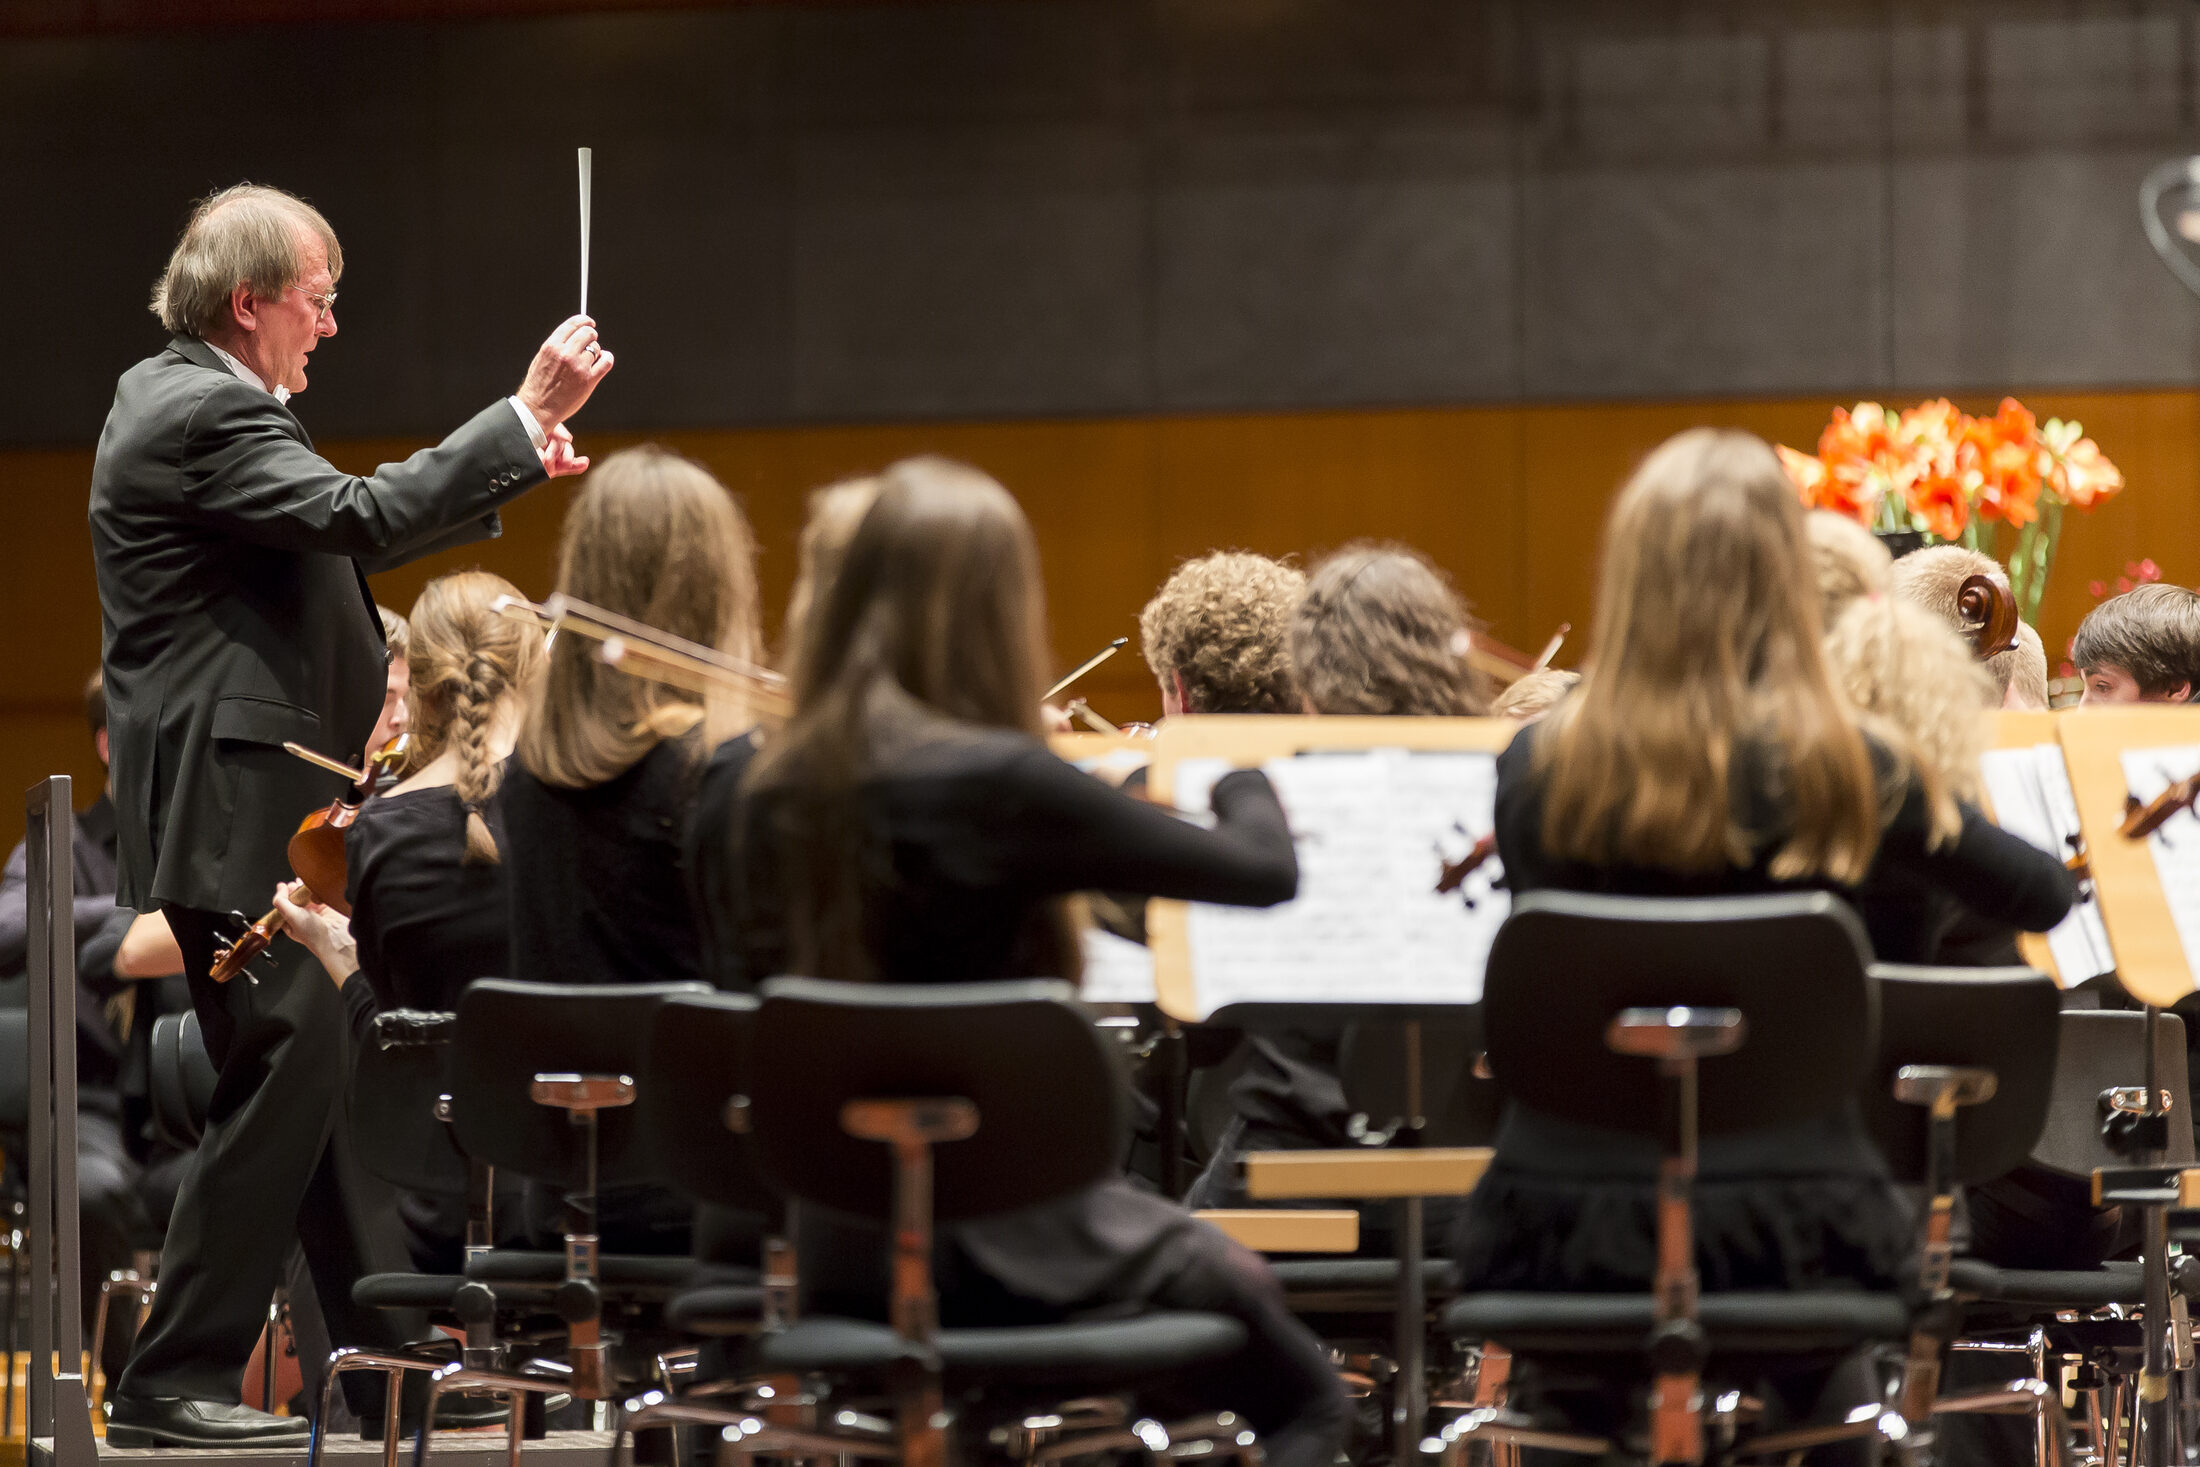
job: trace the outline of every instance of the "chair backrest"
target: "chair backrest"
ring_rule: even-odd
[[[877,1220],[892,1216],[893,1174],[889,1147],[850,1136],[840,1127],[843,1103],[865,1099],[963,1098],[976,1105],[976,1133],[934,1149],[934,1216],[943,1221],[1008,1212],[1067,1194],[1115,1173],[1124,1153],[1127,1130],[1118,1048],[1097,1029],[1067,984],[1050,981],[1008,981],[950,985],[858,984],[783,977],[764,984],[752,1051],[751,1124],[760,1168],[771,1184],[798,1200]]]
[[[449,1079],[457,1143],[465,1153],[503,1171],[570,1190],[585,1181],[585,1134],[563,1111],[533,1099],[534,1079],[543,1074],[613,1075],[642,1080],[654,1011],[666,998],[710,992],[699,983],[603,985],[538,984],[486,978],[469,985],[461,996]],[[654,1161],[634,1105],[598,1111],[597,1187],[650,1180],[655,1174]]]
[[[642,1089],[642,1120],[664,1178],[699,1201],[776,1216],[780,1199],[758,1175],[751,1138],[729,1126],[729,1115],[738,1106],[746,1125],[750,1087],[749,1058],[759,1000],[744,994],[712,993],[667,997],[654,1013]]]
[[[1700,898],[1645,898],[1541,890],[1519,896],[1491,948],[1482,1004],[1489,1065],[1508,1098],[1561,1119],[1654,1138],[1661,1118],[1658,1066],[1608,1049],[1606,1027],[1625,1008],[1683,1006],[1740,1009],[1748,1026],[1736,1052],[1703,1060],[1699,1066],[1698,1127],[1706,1135],[1785,1124],[1822,1113],[1852,1096],[1869,1062],[1876,1025],[1876,1005],[1863,926],[1843,902],[1823,892]]]
[[[152,1119],[156,1133],[172,1145],[188,1150],[202,1137],[219,1074],[208,1053],[196,1011],[187,1010],[179,1014],[163,1014],[156,1019],[149,1040],[149,1084]]]
[[[2089,1178],[2095,1168],[2145,1164],[2149,1158],[2119,1155],[2101,1136],[2100,1092],[2111,1088],[2144,1087],[2144,1013],[2124,1011],[2079,1010],[2062,1012],[2048,1117],[2030,1157],[2036,1165],[2076,1178]],[[2174,1014],[2162,1013],[2156,1039],[2156,1084],[2170,1093],[2168,1162],[2189,1166],[2195,1155],[2183,1022]]]
[[[356,1056],[348,1100],[348,1122],[355,1158],[367,1171],[401,1188],[458,1195],[469,1188],[470,1165],[439,1102],[449,1092],[448,1073],[456,1026],[456,1015],[406,1010],[381,1012]]]
[[[1954,1170],[1947,1183],[1973,1183],[2001,1176],[2024,1160],[2038,1140],[2047,1117],[2057,1063],[2059,991],[2051,978],[2030,968],[1967,969],[1875,964],[1880,1007],[1879,1042],[1859,1095],[1865,1119],[1896,1180],[1915,1183],[1927,1178],[1928,1120],[1926,1108],[1894,1099],[1895,1074],[1904,1066],[1948,1066],[1986,1069],[1995,1075],[1995,1094],[1986,1102],[1962,1107],[1957,1113]]]

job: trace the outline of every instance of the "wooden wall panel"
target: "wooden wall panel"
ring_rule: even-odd
[[[790,428],[664,434],[659,439],[704,461],[739,497],[757,531],[767,627],[774,633],[793,575],[795,537],[810,488],[918,452],[944,452],[987,468],[1018,494],[1034,523],[1047,573],[1055,655],[1065,668],[1120,634],[1135,640],[1084,686],[1095,707],[1119,721],[1155,716],[1159,698],[1135,648],[1136,613],[1173,563],[1219,545],[1306,556],[1365,535],[1413,542],[1446,567],[1501,637],[1532,651],[1561,620],[1576,626],[1561,663],[1582,657],[1592,614],[1598,529],[1612,493],[1643,455],[1669,434],[1702,422],[1740,426],[1801,447],[1813,444],[1832,404],[1803,399]],[[78,686],[98,655],[97,608],[83,514],[90,451],[0,453],[0,494],[13,512],[1,547],[0,610],[16,633],[0,683],[0,793],[56,769],[94,776],[77,713]],[[2087,582],[2114,579],[2126,561],[2151,555],[2171,581],[2200,584],[2200,392],[2027,395],[2039,412],[2078,416],[2125,470],[2132,488],[2092,516],[2072,516],[2042,621],[2056,658],[2091,602]],[[569,482],[538,489],[506,511],[504,536],[377,578],[377,597],[402,611],[429,576],[475,564],[507,576],[532,596],[548,592]],[[356,471],[405,454],[417,443],[377,440],[330,445],[333,460]],[[0,805],[0,842],[19,839],[22,818],[12,793]],[[598,458],[632,439],[589,436],[583,446]]]

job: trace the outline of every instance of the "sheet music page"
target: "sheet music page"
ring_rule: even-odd
[[[2040,744],[2024,748],[1988,750],[1981,758],[1982,779],[1999,825],[2039,849],[2064,860],[2078,848],[2072,841],[2080,832],[2076,802],[2060,745]],[[2114,970],[2114,958],[2098,906],[2089,888],[2067,918],[2047,935],[2048,946],[2065,987]]]
[[[1087,927],[1083,933],[1084,970],[1078,996],[1088,1003],[1153,1004],[1156,998],[1154,959],[1149,948],[1099,928]]]
[[[2200,821],[2189,807],[2170,818],[2147,840],[2189,971],[2200,976]],[[2150,801],[2173,783],[2200,772],[2200,744],[2124,751],[2121,762],[2130,793],[2143,802]]]
[[[1264,765],[1293,830],[1300,873],[1298,896],[1275,909],[1251,909],[1193,904],[1187,913],[1191,966],[1203,1012],[1232,1003],[1406,1002],[1470,1003],[1479,1001],[1490,943],[1509,910],[1509,895],[1494,886],[1502,871],[1493,856],[1453,894],[1435,891],[1445,861],[1459,859],[1492,827],[1496,770],[1490,753],[1389,750],[1308,753]],[[1175,786],[1180,809],[1204,811],[1214,782],[1230,768],[1224,760],[1190,760],[1177,765]]]

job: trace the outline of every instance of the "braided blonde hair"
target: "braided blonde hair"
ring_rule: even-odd
[[[520,597],[516,587],[495,574],[475,570],[439,577],[425,587],[410,613],[411,720],[415,767],[438,757],[447,748],[455,752],[454,790],[466,812],[465,865],[497,864],[501,856],[481,811],[500,784],[502,768],[491,749],[491,732],[499,709],[510,694],[529,685],[544,662],[543,639],[538,629],[497,614],[493,606],[500,596]]]

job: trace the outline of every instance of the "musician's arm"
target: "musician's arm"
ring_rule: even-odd
[[[1246,906],[1269,906],[1289,899],[1296,894],[1298,873],[1291,833],[1270,783],[1258,770],[1235,770],[1216,783],[1212,796],[1216,825],[1209,830],[1104,785],[1041,749],[1033,749],[1010,764],[998,806],[1005,812],[1000,859],[1002,880],[1048,891],[1106,890]]]
[[[1971,805],[1962,806],[1962,828],[1954,840],[1934,849],[1924,849],[1924,842],[1910,833],[1924,827],[1923,797],[1914,784],[1901,810],[1888,827],[1883,858],[1897,869],[1942,890],[1984,918],[2030,932],[2047,932],[2065,918],[2076,899],[2076,883],[2062,861],[1995,825]]]

